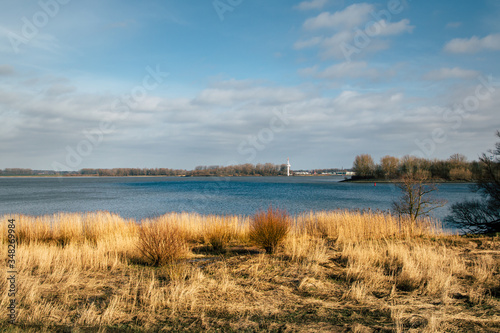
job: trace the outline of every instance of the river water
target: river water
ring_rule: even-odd
[[[400,197],[400,191],[391,183],[356,183],[340,182],[344,177],[332,176],[319,176],[317,177],[227,177],[223,178],[191,177],[91,177],[74,178],[69,177],[0,178],[0,216],[15,213],[34,215],[51,214],[57,212],[81,212],[103,210],[114,212],[124,217],[139,220],[164,214],[168,212],[195,212],[203,214],[219,214],[250,215],[260,209],[265,209],[271,205],[284,209],[293,215],[303,212],[340,209],[374,209],[385,210],[390,209],[392,201]],[[448,200],[447,205],[434,211],[433,217],[443,219],[449,212],[450,204],[470,198],[478,198],[477,194],[471,192],[468,184],[445,183],[439,185],[436,197]]]

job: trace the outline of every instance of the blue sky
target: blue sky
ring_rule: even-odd
[[[493,146],[499,122],[500,98],[500,4],[496,1],[420,1],[398,0],[361,2],[336,0],[285,1],[241,0],[191,1],[108,1],[42,0],[38,2],[1,1],[0,19],[0,167],[77,170],[82,168],[147,167],[193,168],[198,165],[222,165],[265,162],[282,163],[289,157],[293,168],[351,167],[355,155],[369,152],[377,162],[384,155],[402,156],[409,155],[443,159],[460,152],[472,160]]]

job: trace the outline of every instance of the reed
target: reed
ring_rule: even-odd
[[[303,231],[318,237],[329,238],[341,243],[350,243],[376,239],[386,239],[399,238],[412,239],[416,237],[432,237],[442,234],[442,229],[439,222],[429,218],[425,218],[414,221],[408,218],[400,218],[387,213],[367,211],[366,212],[358,211],[353,212],[345,210],[339,210],[337,211],[332,211],[312,212],[300,215],[297,219],[296,225]]]
[[[16,294],[18,331],[27,331],[191,331],[339,331],[349,329],[353,331],[494,331],[500,328],[500,238],[469,239],[442,233],[434,220],[421,220],[415,225],[384,213],[338,211],[310,213],[292,217],[271,211],[261,213],[262,221],[287,221],[287,232],[272,254],[258,252],[251,241],[254,219],[240,216],[206,216],[190,213],[173,213],[137,222],[107,212],[79,213],[63,213],[37,217],[22,215],[0,217],[0,247],[7,249],[7,219],[15,218],[19,243],[16,252],[18,290]],[[0,309],[8,306],[7,270],[0,270]],[[140,249],[144,242],[164,250],[166,255],[156,259]],[[6,310],[0,313],[0,330],[10,330]],[[200,245],[208,245],[214,250],[201,253],[190,251]]]
[[[3,217],[5,221],[9,218],[15,219],[17,239],[19,244],[41,243],[50,244],[56,244],[64,246],[74,243],[80,244],[87,243],[95,244],[99,242],[107,241],[119,238],[129,237],[137,232],[137,225],[130,220],[124,219],[118,215],[109,212],[97,211],[99,212],[77,213],[59,213],[50,215],[38,216],[29,216],[16,214],[8,217]],[[3,225],[2,239],[6,242],[6,225]]]

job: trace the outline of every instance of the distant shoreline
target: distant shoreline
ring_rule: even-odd
[[[387,183],[397,183],[402,181],[399,179],[390,180],[382,179],[367,179],[359,180],[346,179],[339,181],[341,182],[356,183],[382,183],[380,184]],[[432,183],[447,183],[468,184],[472,184],[475,182],[473,181],[453,180],[433,179],[429,179],[429,180],[425,182]]]
[[[274,176],[250,175],[198,175],[194,176],[188,175],[179,175],[175,176],[163,175],[142,175],[120,176],[110,176],[88,175],[17,175],[15,176],[0,176],[0,179],[17,178],[67,178],[69,179],[74,178],[78,179],[89,178],[160,178],[164,177],[175,178],[220,178],[231,177],[229,178],[237,177],[252,178],[250,177],[260,178],[273,177],[288,178],[287,176],[279,175]],[[373,183],[388,184],[401,182],[397,179],[392,180],[380,179],[367,179],[357,180],[349,179],[345,179],[338,181],[343,183],[364,184]],[[442,184],[444,183],[459,184],[473,184],[474,181],[445,180],[441,179],[433,180],[432,179],[427,182]],[[298,177],[303,178],[312,177],[316,177],[320,178],[325,177],[342,177],[342,175],[295,175],[289,177]]]
[[[195,175],[197,176],[185,175],[172,176],[168,175],[142,175],[120,176],[110,176],[88,175],[24,175],[15,175],[11,176],[0,176],[0,178],[155,178],[164,177],[187,178],[210,178],[233,177],[254,177],[258,178],[267,177],[273,177],[288,178],[287,176],[279,175],[264,175],[266,176],[258,175]],[[342,175],[298,175],[289,177],[328,177],[330,176],[335,177],[342,177]]]

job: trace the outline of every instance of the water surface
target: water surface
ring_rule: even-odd
[[[332,176],[320,177],[231,177],[219,178],[195,177],[98,177],[74,178],[70,177],[54,178],[0,178],[0,214],[22,213],[33,215],[51,214],[57,212],[79,212],[105,210],[117,213],[124,217],[140,220],[169,212],[197,212],[203,214],[222,214],[249,215],[260,209],[265,209],[271,205],[285,209],[292,214],[297,214],[302,212],[340,209],[374,209],[385,210],[390,209],[392,201],[399,197],[400,192],[393,184],[383,183],[353,183],[339,182],[344,177]],[[451,204],[465,199],[478,197],[476,193],[471,193],[468,184],[445,183],[438,185],[439,189],[437,197],[448,200],[448,204],[434,212],[433,216],[440,219],[445,217]]]

